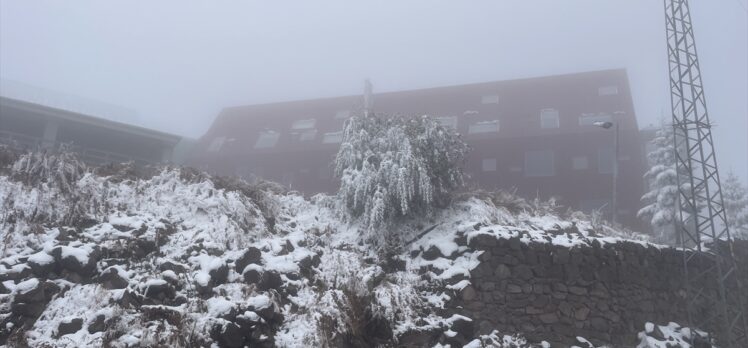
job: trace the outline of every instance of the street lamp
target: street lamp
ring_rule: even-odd
[[[597,121],[592,124],[607,130],[615,126],[614,145],[613,184],[613,189],[611,206],[612,212],[612,221],[614,224],[617,223],[617,217],[618,213],[617,206],[617,188],[618,176],[619,168],[618,170],[619,152],[619,124],[608,121]]]

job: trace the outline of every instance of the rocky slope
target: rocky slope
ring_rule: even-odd
[[[526,242],[544,242],[572,246],[592,240],[613,244],[619,239],[595,234],[600,227],[580,215],[560,217],[547,205],[474,196],[456,201],[451,207],[432,216],[411,220],[397,226],[411,242],[385,254],[362,242],[355,222],[345,221],[337,212],[333,198],[321,195],[307,198],[267,183],[252,184],[208,175],[184,168],[153,168],[141,171],[123,164],[90,169],[70,155],[21,154],[0,147],[0,334],[0,345],[42,347],[208,347],[364,347],[387,346],[435,347],[549,347],[549,342],[528,342],[516,333],[500,333],[489,328],[478,328],[453,305],[455,296],[471,282],[470,272],[479,265],[481,252],[469,247],[469,239],[484,233],[521,233]],[[664,327],[648,327],[641,335],[642,347],[665,347],[664,342],[691,332],[674,324]],[[578,338],[580,348],[594,346],[583,338]]]

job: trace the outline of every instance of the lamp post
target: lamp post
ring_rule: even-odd
[[[619,167],[618,163],[619,159],[619,124],[607,121],[605,122],[599,121],[592,124],[599,127],[605,129],[609,129],[615,125],[614,146],[613,176],[612,180],[613,182],[613,189],[611,206],[612,212],[612,221],[614,224],[617,223],[617,217],[618,213],[617,206],[617,195],[618,187],[617,187]]]

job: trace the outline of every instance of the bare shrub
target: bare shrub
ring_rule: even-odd
[[[6,145],[0,145],[0,174],[7,174],[10,170],[12,166],[17,160],[20,156],[21,152],[17,151],[17,150]]]
[[[33,152],[21,155],[12,167],[12,173],[11,177],[28,185],[34,186],[44,183],[52,187],[59,189],[62,193],[66,194],[74,191],[74,185],[88,170],[87,166],[78,159],[76,155],[70,152],[62,151],[57,153],[46,151]]]

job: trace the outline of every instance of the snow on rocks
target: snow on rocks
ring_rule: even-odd
[[[237,273],[243,273],[246,267],[251,264],[262,265],[262,251],[255,247],[248,247],[242,254],[235,262],[235,269]]]
[[[207,305],[207,314],[213,317],[219,318],[227,316],[230,316],[231,312],[235,310],[235,303],[226,299],[227,298],[220,296],[222,297],[217,297],[211,298],[206,301]]]
[[[683,327],[676,323],[671,322],[666,325],[656,325],[649,322],[645,324],[645,330],[639,333],[638,337],[640,341],[636,348],[681,348],[704,347],[717,347],[709,342],[709,336],[705,332],[698,330],[692,330],[687,327]]]
[[[471,246],[502,238],[518,239],[522,243],[553,243],[571,247],[589,242],[612,243],[616,240],[594,235],[585,221],[566,221],[554,216],[514,215],[475,199],[460,202],[429,219],[406,222],[401,229],[414,239],[392,255],[376,253],[362,240],[358,224],[341,220],[327,196],[319,195],[308,200],[299,195],[264,192],[265,198],[249,195],[249,187],[235,187],[187,169],[166,169],[147,177],[119,180],[90,173],[81,176],[71,197],[48,185],[30,186],[0,175],[0,197],[15,220],[2,225],[0,232],[8,244],[0,265],[0,298],[9,303],[5,308],[0,300],[0,346],[12,335],[25,337],[32,346],[79,347],[108,345],[118,347],[147,346],[291,347],[320,346],[327,344],[358,345],[365,340],[383,345],[396,343],[420,346],[474,346],[519,347],[519,339],[481,331],[465,313],[449,306],[455,298],[475,296],[470,274],[481,262],[482,252]],[[35,212],[45,224],[32,223],[27,217]]]
[[[194,273],[195,284],[198,288],[198,292],[202,294],[210,294],[213,287],[225,283],[227,279],[229,270],[225,262],[219,257],[213,256],[206,254],[200,254],[195,256],[189,257],[189,262],[198,266],[199,270]]]

